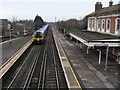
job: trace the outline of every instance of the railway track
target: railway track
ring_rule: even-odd
[[[23,87],[24,89],[33,88],[40,88],[39,85],[39,80],[42,68],[44,63],[45,57],[45,46],[42,46],[41,50],[39,51],[36,58],[35,59],[34,63],[33,63],[28,75],[24,85]],[[46,45],[47,45],[47,44],[46,43]],[[42,52],[43,52],[43,53],[42,54]],[[37,73],[36,74],[36,72],[37,72]]]
[[[48,34],[45,41],[42,45],[33,45],[31,49],[24,60],[21,61],[23,61],[14,71],[12,70],[14,74],[10,74],[13,75],[10,79],[9,74],[9,73],[13,73],[11,71],[6,74],[8,74],[3,81],[4,85],[3,83],[3,88],[11,89],[12,88],[19,88],[28,89],[33,88],[37,89],[52,88],[60,89],[61,88],[66,88],[67,90],[67,84],[65,79],[63,70],[62,69],[61,63],[60,63],[56,48],[54,42],[51,31],[51,29],[49,29],[48,32]],[[8,82],[7,86],[4,82]]]

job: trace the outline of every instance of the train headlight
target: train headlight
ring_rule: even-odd
[[[41,39],[37,38],[37,42],[38,41]]]

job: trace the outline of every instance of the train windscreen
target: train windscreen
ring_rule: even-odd
[[[34,35],[35,38],[42,38],[42,33],[40,32],[35,32]]]

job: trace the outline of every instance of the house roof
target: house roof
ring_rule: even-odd
[[[98,11],[88,14],[90,15],[87,15],[87,17],[96,16],[100,16],[107,15],[116,14],[120,13],[120,4],[115,4],[117,5],[114,5],[110,7],[101,8],[103,9]]]

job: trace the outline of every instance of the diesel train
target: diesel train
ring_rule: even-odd
[[[38,30],[34,32],[32,36],[33,42],[33,43],[38,44],[42,43],[45,39],[45,38],[47,31],[49,25],[48,24],[44,26]]]

